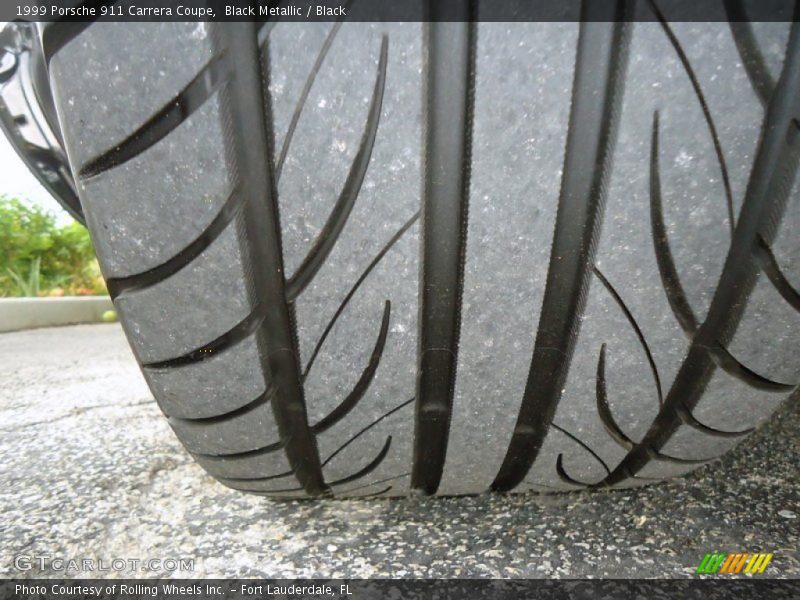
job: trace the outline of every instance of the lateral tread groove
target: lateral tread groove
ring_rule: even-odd
[[[384,34],[381,44],[377,75],[363,134],[357,151],[341,193],[326,222],[297,270],[288,280],[286,286],[288,301],[293,302],[312,281],[335,245],[350,215],[361,188],[368,169],[380,120],[386,77],[386,71],[388,56],[388,37]]]
[[[800,160],[800,145],[792,134],[800,108],[800,6],[797,5],[781,74],[769,102],[762,125],[761,134],[741,211],[720,277],[705,318],[692,337],[690,345],[662,406],[641,441],[634,446],[601,484],[608,485],[620,483],[658,457],[660,450],[683,423],[682,417],[697,406],[716,368],[721,367],[753,386],[776,391],[788,391],[792,387],[768,380],[744,367],[729,355],[726,347],[734,337],[761,268],[757,255],[760,237],[769,247],[773,241],[784,212]]]
[[[149,119],[126,138],[107,151],[88,161],[79,170],[79,177],[86,180],[123,164],[140,155],[166,137],[204,105],[226,78],[227,74],[227,61],[224,55],[217,55],[208,62],[184,88]]]

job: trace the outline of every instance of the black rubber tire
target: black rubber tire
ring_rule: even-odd
[[[800,152],[800,24],[669,23],[654,3],[640,2],[636,10],[656,12],[656,23],[630,23],[632,2],[585,4],[586,23],[470,23],[472,4],[466,0],[458,8],[465,23],[155,24],[112,23],[47,25],[43,39],[64,139],[98,257],[131,345],[158,402],[186,449],[221,483],[239,490],[284,497],[476,493],[636,485],[681,474],[716,457],[763,421],[800,381],[800,212],[794,183]]]

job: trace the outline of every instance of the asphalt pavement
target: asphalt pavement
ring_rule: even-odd
[[[194,463],[175,438],[145,385],[118,325],[91,325],[0,334],[0,575],[6,577],[107,577],[140,576],[365,578],[370,577],[692,577],[705,552],[774,552],[768,576],[800,578],[800,401],[787,402],[772,421],[727,455],[686,477],[637,489],[570,494],[391,499],[282,501],[236,493],[214,482]],[[71,560],[90,559],[96,570],[102,561],[107,571],[58,570]]]

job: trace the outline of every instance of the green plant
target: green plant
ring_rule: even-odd
[[[106,294],[106,288],[96,260],[93,247],[87,230],[75,221],[61,227],[57,224],[54,216],[38,207],[26,204],[17,199],[0,196],[0,296],[75,295]]]
[[[12,268],[7,268],[8,274],[16,284],[22,296],[39,296],[40,288],[41,273],[40,269],[41,263],[41,257],[37,256],[31,261],[29,269],[28,276],[25,278],[16,270]]]

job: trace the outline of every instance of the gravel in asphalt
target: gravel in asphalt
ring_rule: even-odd
[[[316,577],[347,578],[388,577],[691,577],[705,552],[774,552],[769,574],[774,577],[800,577],[800,494],[798,472],[800,461],[800,402],[791,399],[770,422],[731,453],[682,478],[637,489],[570,494],[355,500],[281,501],[236,493],[214,482],[183,450],[151,397],[118,325],[91,325],[0,334],[0,575],[7,577],[78,576]],[[153,571],[63,572],[48,568],[15,569],[15,557],[37,558],[45,555],[66,559],[194,559],[194,571],[167,571],[162,564]]]

